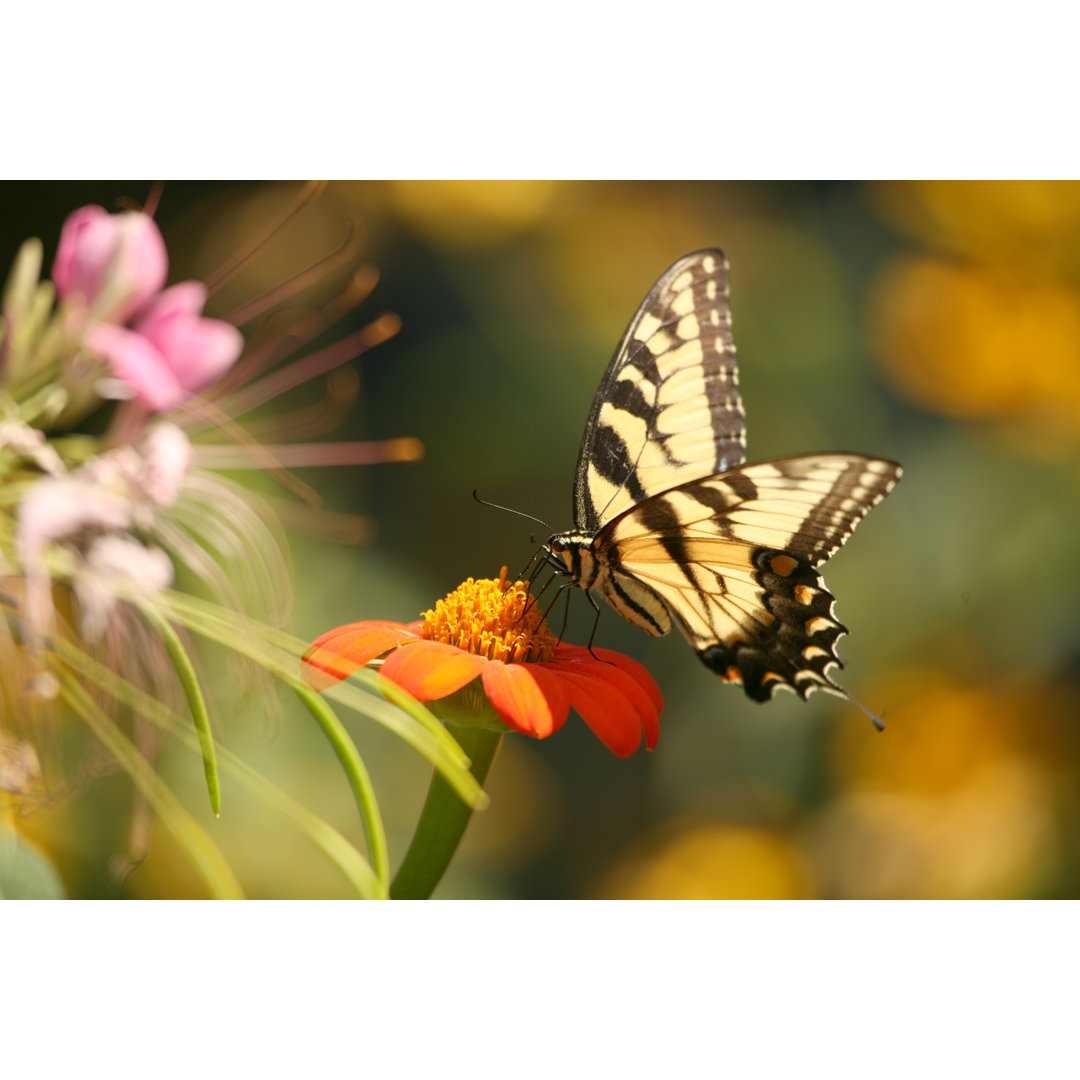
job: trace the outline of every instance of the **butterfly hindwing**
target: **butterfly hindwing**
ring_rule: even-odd
[[[846,630],[833,616],[833,599],[815,568],[844,542],[860,519],[893,487],[901,471],[894,463],[852,454],[823,454],[758,463],[678,486],[633,507],[595,536],[593,551],[615,580],[631,579],[661,599],[705,664],[727,680],[741,682],[750,697],[766,701],[778,686],[787,686],[804,697],[816,687],[838,690],[827,675],[827,667],[840,663],[834,644]]]
[[[729,469],[742,461],[745,447],[743,411],[739,395],[729,305],[729,276],[726,258],[717,248],[689,254],[672,265],[650,290],[621,339],[594,399],[579,456],[575,486],[575,524],[581,530],[595,530],[631,506],[677,484]]]

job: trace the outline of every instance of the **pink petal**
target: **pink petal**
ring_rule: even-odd
[[[200,317],[208,295],[205,285],[195,281],[188,281],[171,286],[154,298],[137,320],[135,327],[140,333],[152,338],[161,324],[177,317]]]
[[[130,385],[136,395],[154,411],[166,411],[178,405],[186,397],[184,389],[158,349],[139,333],[107,323],[99,323],[90,328],[84,340],[89,350],[109,360],[115,375]]]
[[[133,288],[129,300],[118,310],[113,312],[113,317],[119,321],[126,319],[164,286],[168,270],[168,257],[166,247],[158,227],[152,218],[142,212],[127,212],[119,215],[120,268],[124,279]]]
[[[568,715],[569,704],[557,678],[534,664],[509,664],[491,662],[483,670],[483,683],[486,695],[503,722],[520,733],[539,738],[546,738],[562,727]]]
[[[126,535],[107,534],[92,541],[73,578],[75,593],[79,603],[80,634],[89,641],[98,641],[108,626],[120,597],[134,592],[135,596],[147,597],[167,588],[173,581],[173,564],[162,549],[154,547],[147,547]]]
[[[101,278],[113,250],[113,238],[108,229],[97,227],[99,219],[109,217],[100,206],[85,206],[71,213],[63,224],[51,275],[59,300],[77,292],[87,298],[94,298],[100,289]]]
[[[398,649],[387,658],[379,672],[382,676],[391,680],[421,701],[435,700],[449,695],[460,689],[476,678],[490,661],[483,657],[468,653],[455,646],[433,641],[421,641],[412,645]]]
[[[239,357],[244,347],[243,335],[233,326],[218,319],[175,320],[161,339],[160,348],[181,384],[194,394],[208,387],[229,370]]]
[[[222,321],[198,317],[206,298],[206,288],[197,282],[186,282],[172,287],[161,294],[136,324],[136,329],[159,349],[182,386],[193,393],[208,387],[235,363],[243,348],[243,337],[235,327]]]
[[[64,223],[52,273],[59,299],[78,294],[92,305],[106,289],[112,298],[107,311],[97,312],[102,317],[122,323],[161,288],[167,275],[168,261],[165,245],[158,228],[149,216],[138,212],[110,214],[98,206],[86,206],[72,213]]]

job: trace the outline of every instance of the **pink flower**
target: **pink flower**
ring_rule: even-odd
[[[154,299],[136,321],[132,330],[102,322],[91,328],[85,338],[87,346],[94,352],[109,359],[117,376],[131,386],[136,396],[154,411],[169,410],[208,386],[232,366],[243,350],[243,336],[229,323],[200,317],[206,298],[206,287],[196,282],[185,282],[167,289]]]
[[[81,296],[96,317],[123,323],[163,287],[167,275],[168,261],[165,245],[157,226],[149,216],[140,212],[108,213],[100,206],[86,206],[72,213],[64,223],[52,272],[58,298],[62,300],[72,296]]]

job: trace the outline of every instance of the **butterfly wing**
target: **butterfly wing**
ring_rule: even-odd
[[[593,401],[579,455],[574,492],[575,526],[593,532],[637,503],[670,488],[732,468],[742,462],[745,449],[744,416],[739,394],[729,306],[729,275],[726,257],[718,248],[691,253],[675,262],[652,287],[621,339]]]
[[[841,663],[834,646],[846,629],[833,616],[834,600],[815,569],[842,545],[864,515],[892,489],[902,472],[894,462],[851,454],[821,454],[754,464],[680,485],[632,507],[601,530],[593,545],[612,577],[608,600],[625,584],[642,607],[642,587],[658,599],[673,616],[704,663],[728,681],[740,681],[750,698],[767,701],[783,685],[805,698],[816,687],[847,695],[828,677],[827,668]],[[642,618],[620,612],[650,630]]]

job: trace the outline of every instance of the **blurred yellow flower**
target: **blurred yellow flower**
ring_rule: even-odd
[[[901,393],[927,410],[964,419],[993,420],[1015,447],[1055,457],[1074,449],[1080,437],[1080,292],[1075,281],[1075,251],[1080,241],[1080,183],[1025,181],[1019,182],[907,182],[874,186],[871,194],[887,218],[940,252],[961,256],[964,261],[933,257],[900,259],[887,266],[871,293],[871,331],[888,375]]]
[[[1027,417],[1080,435],[1080,292],[1067,286],[1019,280],[1016,276],[988,268],[923,259],[897,261],[882,275],[873,294],[872,329],[888,375],[903,394],[927,410],[961,418],[1014,420]]]
[[[392,205],[402,219],[437,246],[456,248],[478,248],[498,245],[533,225],[547,210],[556,186],[554,181],[526,181],[458,180],[441,181],[399,180],[389,184]]]
[[[956,793],[936,800],[889,795],[854,795],[836,800],[809,831],[808,850],[815,855],[829,895],[844,898],[956,899],[1025,898],[1044,890],[1060,853],[1055,818],[1045,795],[1045,774],[1037,768],[1022,764],[1003,764],[981,772]]]
[[[1069,265],[1080,239],[1080,183],[1073,181],[909,181],[873,185],[870,194],[887,218],[931,247],[944,248],[960,254],[992,262],[1020,262],[1027,268]]]
[[[839,785],[848,791],[900,793],[935,798],[955,792],[983,768],[1020,756],[1032,756],[1033,728],[1043,722],[1039,712],[1056,712],[1059,706],[1049,698],[1036,704],[1002,686],[974,687],[959,683],[943,671],[914,669],[903,673],[882,695],[893,704],[887,718],[888,729],[883,738],[868,740],[853,726],[837,727],[832,751],[834,772]]]
[[[812,873],[806,860],[785,835],[759,828],[703,822],[670,822],[644,841],[639,851],[629,854],[605,877],[597,894],[603,899],[792,899],[813,897]]]
[[[889,697],[896,703],[888,718],[889,730],[882,739],[859,739],[852,727],[837,728],[833,764],[840,795],[807,830],[807,847],[821,872],[828,894],[846,897],[955,898],[1008,897],[1036,894],[1045,889],[1059,849],[1060,779],[1075,761],[1076,751],[1071,725],[1076,703],[1050,690],[964,686],[942,672],[908,672]]]
[[[588,210],[564,221],[553,221],[547,248],[548,274],[552,285],[573,314],[590,326],[605,343],[610,338],[612,325],[624,323],[627,297],[636,297],[655,277],[655,267],[668,265],[682,253],[715,244],[716,234],[701,217],[693,187],[675,195],[663,186],[626,183],[614,185],[585,185],[575,191],[574,198]]]

